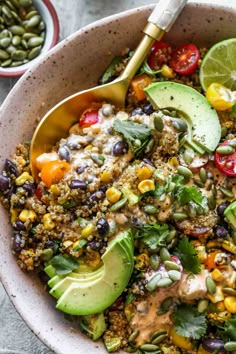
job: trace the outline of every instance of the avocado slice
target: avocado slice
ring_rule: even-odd
[[[118,234],[114,239],[109,242],[106,252],[102,256],[103,265],[102,266],[102,275],[98,279],[85,282],[76,281],[72,278],[68,283],[66,291],[59,297],[56,308],[66,313],[74,315],[89,315],[99,313],[111,305],[121,294],[128,283],[134,266],[133,254],[131,253],[132,257],[130,257],[130,252],[125,251],[127,247],[133,250],[133,239],[129,230],[127,230]],[[126,243],[123,241],[125,240],[129,241]]]
[[[236,230],[236,201],[232,202],[226,209],[225,208],[224,215],[232,227],[235,232]]]
[[[177,110],[181,118],[185,120],[188,125],[188,131],[187,138],[191,144],[192,141],[205,151],[209,152],[213,152],[218,145],[221,137],[221,129],[217,113],[204,96],[191,87],[182,84],[166,81],[161,82],[157,82],[150,85],[146,88],[144,90],[155,109],[160,109],[169,108]]]
[[[82,316],[81,317],[79,323],[81,330],[87,333],[89,337],[90,337],[94,340],[96,340],[102,336],[106,329],[106,324],[104,314],[102,311],[101,313],[92,315]]]

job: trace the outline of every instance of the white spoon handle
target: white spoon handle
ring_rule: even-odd
[[[150,22],[157,26],[161,29],[166,32],[168,32],[177,18],[187,2],[187,0],[159,0],[158,3],[151,14],[148,20],[148,22]]]

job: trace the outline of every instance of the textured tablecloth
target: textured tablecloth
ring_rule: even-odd
[[[80,28],[87,24],[106,16],[129,9],[143,5],[145,5],[156,2],[153,0],[70,0],[51,0],[57,11],[60,23],[60,40],[61,40]],[[52,353],[30,330],[17,313],[0,283],[0,354],[47,354]],[[8,79],[0,78],[0,105],[12,87],[16,83],[17,79]],[[224,4],[226,0],[213,0],[216,2]],[[236,0],[227,0],[228,3],[234,3]],[[204,0],[210,3],[212,0]]]

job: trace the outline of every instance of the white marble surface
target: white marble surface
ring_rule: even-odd
[[[60,35],[60,40],[66,37],[78,29],[87,24],[106,16],[129,9],[143,5],[147,5],[156,1],[142,0],[65,0],[51,0],[57,10],[61,28]],[[0,282],[0,353],[9,354],[47,354],[52,353],[49,349],[36,338],[24,323],[10,302]],[[12,87],[13,87],[17,80],[13,79],[0,78],[0,105]],[[214,0],[215,3],[224,4],[225,0]],[[227,0],[227,3],[234,3],[236,0]],[[206,1],[211,2],[211,0],[207,0]]]

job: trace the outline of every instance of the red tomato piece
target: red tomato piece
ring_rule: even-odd
[[[36,197],[40,200],[41,200],[44,194],[44,188],[43,186],[39,184],[36,189],[35,192]]]
[[[235,151],[231,154],[223,155],[225,154],[220,154],[220,153],[216,151],[214,157],[214,161],[216,166],[220,171],[229,176],[233,176],[232,177],[236,176],[236,149],[233,150]],[[230,143],[227,140],[220,144],[220,146],[227,145]]]
[[[151,52],[147,60],[147,63],[151,69],[155,71],[161,69],[161,66],[166,63],[168,62],[171,51],[171,45],[165,42],[156,41],[151,50]]]
[[[80,119],[79,126],[82,128],[90,127],[90,126],[95,124],[98,123],[98,110],[86,110],[82,115]]]
[[[200,59],[200,54],[198,49],[194,44],[188,43],[190,44],[185,44],[181,45],[174,50],[171,57],[170,62],[170,67],[176,72],[183,75],[188,75],[193,73],[198,67],[198,63]]]

